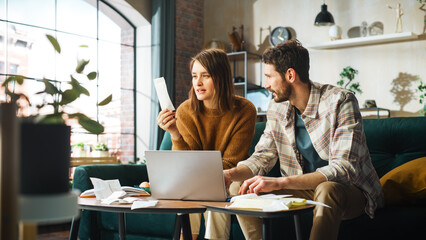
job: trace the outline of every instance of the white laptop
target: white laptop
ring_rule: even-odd
[[[224,180],[222,160],[220,151],[157,151],[147,150],[145,154],[148,175],[152,197],[158,199],[190,200],[205,201],[225,201],[227,197]]]

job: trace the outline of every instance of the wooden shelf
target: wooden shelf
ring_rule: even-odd
[[[103,164],[118,164],[117,158],[115,156],[113,157],[71,157],[70,164],[71,167],[74,167],[82,165],[86,165]]]
[[[227,53],[228,57],[230,61],[239,61],[244,60],[245,56],[247,56],[247,59],[261,59],[261,55],[254,53],[243,51],[239,51],[241,52],[233,52]]]
[[[361,108],[360,111],[363,112],[370,112],[372,111],[376,112],[377,119],[380,119],[381,115],[380,114],[381,111],[383,111],[387,113],[387,118],[390,118],[391,114],[390,110],[389,109],[374,107],[370,108]]]
[[[314,44],[307,45],[307,48],[318,49],[332,49],[352,47],[366,45],[381,44],[383,43],[398,42],[417,39],[419,36],[411,32],[405,32],[401,33],[398,33],[382,35],[364,37],[360,37],[347,39],[338,40]]]

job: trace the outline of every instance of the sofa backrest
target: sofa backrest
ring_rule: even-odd
[[[368,146],[373,164],[380,178],[391,170],[405,163],[418,158],[426,156],[426,117],[395,117],[383,119],[364,119],[363,124]],[[255,146],[259,140],[265,128],[266,122],[257,122],[255,126],[255,134],[249,151],[250,155],[254,152]],[[170,150],[172,145],[169,132],[166,132],[159,150]],[[274,167],[273,171],[279,171],[279,169]],[[270,175],[275,176],[276,172]]]
[[[169,132],[165,131],[165,133],[164,133],[162,141],[160,145],[159,150],[171,150],[172,148],[172,144],[171,137]]]
[[[376,119],[363,119],[365,133],[369,150],[373,164],[380,178],[381,177],[391,170],[405,163],[418,158],[426,156],[426,117],[392,117],[394,118]]]

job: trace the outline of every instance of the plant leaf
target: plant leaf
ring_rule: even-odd
[[[92,80],[96,78],[97,76],[97,72],[90,72],[87,76],[89,80]]]
[[[15,82],[20,85],[22,85],[24,81],[25,77],[21,75],[12,75],[8,77],[7,77],[5,81],[3,82],[2,86],[6,86],[9,82]]]
[[[49,94],[52,95],[59,93],[59,90],[51,83],[45,78],[43,78],[43,83],[45,84],[45,88],[44,92]]]
[[[25,77],[21,75],[14,75],[9,77],[11,82],[12,81],[13,81],[19,84],[20,85],[22,85],[24,81]]]
[[[74,89],[69,89],[63,92],[62,97],[60,104],[61,105],[65,105],[70,103],[76,100],[80,95],[80,93],[73,88]]]
[[[88,90],[82,86],[78,80],[76,80],[71,74],[71,80],[70,84],[72,85],[73,89],[79,93],[78,98],[80,95],[81,94],[85,94],[86,96],[90,96],[90,94]]]
[[[20,85],[22,85],[24,81],[24,76],[18,75],[13,76],[15,77],[15,81]]]
[[[77,118],[79,122],[80,125],[89,132],[95,134],[101,134],[104,130],[104,128],[100,123],[89,118],[85,115],[81,113],[78,113],[74,114],[70,114],[69,117],[72,118]]]
[[[78,73],[82,73],[85,67],[90,61],[91,60],[79,60],[76,68],[76,72]]]
[[[101,106],[102,106],[106,105],[111,102],[112,98],[112,94],[110,95],[99,103],[96,105]]]
[[[56,38],[48,34],[46,36],[54,48],[58,53],[61,53],[61,49],[59,44]]]

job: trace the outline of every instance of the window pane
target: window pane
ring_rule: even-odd
[[[57,0],[57,29],[64,32],[76,34],[94,38],[96,38],[97,34],[97,10],[96,12],[97,5],[96,0]]]
[[[115,11],[108,6],[104,3],[100,1],[99,4],[99,39],[113,42],[118,43],[133,45],[134,40],[133,38],[134,30],[132,26]]]
[[[23,85],[16,85],[14,89],[16,93],[22,93],[26,95],[30,100],[30,106],[25,100],[20,100],[19,106],[20,106],[19,112],[18,116],[28,116],[40,114],[44,114],[53,113],[53,108],[47,107],[44,108],[39,111],[37,108],[37,105],[43,104],[44,101],[52,101],[52,98],[49,96],[37,94],[36,93],[44,90],[44,84],[40,81],[32,79],[25,79]]]
[[[5,22],[0,22],[0,74],[5,74],[6,72],[5,68],[6,64],[6,26],[7,26]]]
[[[68,105],[65,111],[68,113],[80,113],[84,114],[88,117],[97,122],[97,89],[95,83],[91,83],[89,84],[82,84],[82,87],[86,88],[89,92],[91,96],[87,96],[83,94],[76,100]],[[72,126],[72,132],[88,132],[80,126],[76,121],[72,121],[68,124]],[[63,83],[63,90],[71,88],[71,86],[67,83]]]
[[[112,94],[112,101],[108,104],[104,106],[99,106],[98,111],[99,109],[99,121],[104,125],[105,129],[105,133],[122,133],[121,126],[121,108],[120,103],[121,93],[120,89],[113,89],[103,85],[99,86],[99,97],[98,101],[101,101],[111,94]]]
[[[123,164],[124,163],[134,162],[134,135],[132,134],[121,134],[120,139],[120,160]]]
[[[122,64],[121,53],[121,45],[116,43],[112,43],[101,41],[99,41],[99,85],[106,85],[113,90],[119,90],[121,86],[121,68]]]
[[[84,149],[87,154],[89,154],[90,149],[90,145],[96,144],[97,140],[97,136],[92,134],[80,133],[72,132],[71,137],[71,146],[81,143],[84,143]]]
[[[0,0],[0,19],[6,19],[6,0]]]
[[[103,134],[99,136],[99,141],[106,143],[109,149],[109,152],[111,156],[116,156],[118,161],[122,163],[126,163],[133,162],[134,160],[134,149],[133,151],[134,143],[134,135],[124,134],[118,134],[106,133],[108,134]],[[123,147],[126,146],[128,147]]]
[[[134,97],[134,92],[130,90],[121,90],[121,98],[113,97],[113,101],[109,105],[99,107],[99,116],[100,122],[104,124],[105,128],[105,135],[109,136],[110,141],[112,141],[114,146],[117,144],[117,148],[121,149],[119,153],[128,156],[121,160],[129,161],[133,161],[133,156],[129,158],[129,156],[134,154],[134,144],[133,140],[134,134],[134,105],[133,101]],[[107,91],[108,90],[103,91],[104,87],[100,87],[100,93]]]
[[[10,21],[28,24],[33,26],[37,26],[51,29],[55,29],[55,0],[36,0],[38,1],[30,0],[18,0],[20,1],[12,0],[8,0],[8,20]]]
[[[85,68],[83,73],[87,75],[89,73],[93,71],[97,72],[97,55],[96,40],[94,39],[77,36],[68,34],[58,33],[58,41],[61,47],[61,54],[58,55],[56,74],[59,81],[70,81],[70,74],[74,73],[76,69],[77,65],[77,60],[80,59],[90,60],[89,64]],[[81,79],[81,78],[77,80],[82,80],[83,83],[89,81],[85,78]]]
[[[5,90],[1,85],[2,85],[5,79],[5,76],[1,75],[0,74],[0,102],[6,102],[7,98],[6,100]]]
[[[42,29],[16,24],[9,24],[8,33],[8,39],[9,39],[7,48],[8,60],[6,64],[6,72],[12,74],[20,74],[32,78],[36,78],[40,79],[44,77],[51,79],[54,79],[54,70],[55,60],[54,49],[46,37],[46,34],[54,34],[52,32]]]
[[[72,88],[69,83],[71,74],[76,79],[89,91],[90,96],[82,95],[64,109],[66,113],[82,113],[104,125],[105,129],[104,133],[99,135],[90,134],[79,125],[77,119],[67,119],[67,124],[72,127],[72,144],[82,142],[86,144],[94,144],[99,141],[106,142],[111,154],[126,163],[134,160],[134,50],[133,46],[134,38],[134,28],[120,15],[101,1],[95,0],[0,0],[0,18],[14,23],[0,22],[0,73],[7,74],[20,74],[27,77],[24,85],[14,87],[15,91],[28,95],[32,105],[24,104],[19,113],[24,116],[53,113],[51,105],[39,110],[35,106],[45,103],[52,103],[53,97],[47,94],[34,94],[44,90],[42,79],[46,78],[59,89],[63,91]],[[61,47],[61,53],[57,54],[45,34],[56,36]],[[78,59],[91,60],[82,74],[75,74]],[[113,95],[112,102],[104,107],[96,104],[111,94]],[[91,72],[97,72],[99,76],[90,82],[85,75]],[[4,89],[0,89],[0,99],[6,99]],[[0,83],[5,80],[5,76],[0,75]],[[101,10],[96,10],[99,4]],[[87,46],[81,49],[81,45]]]

